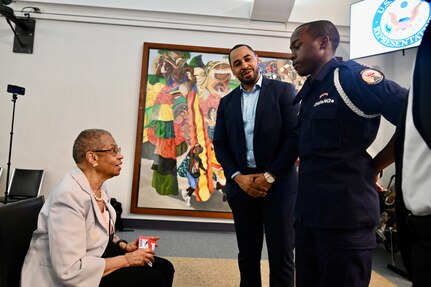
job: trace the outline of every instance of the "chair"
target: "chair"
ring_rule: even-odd
[[[28,199],[0,206],[0,286],[5,287],[19,287],[21,271],[25,256],[28,250],[33,231],[37,228],[37,221],[39,212],[44,202],[44,196]]]
[[[12,175],[9,186],[8,191],[8,195],[7,202],[13,202],[39,196],[41,187],[44,175],[44,170],[38,169],[25,169],[15,168]],[[0,201],[2,202],[6,201],[4,196],[0,197]]]

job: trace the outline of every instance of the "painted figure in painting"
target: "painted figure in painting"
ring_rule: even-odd
[[[208,136],[212,143],[212,141],[214,136],[214,132],[216,121],[216,110],[214,107],[210,107],[208,111],[207,119],[206,120]]]
[[[180,188],[177,178],[177,158],[184,154],[190,146],[192,152],[196,146],[200,146],[199,159],[201,166],[209,166],[209,172],[200,174],[194,178],[194,182],[190,185],[191,179],[189,177],[188,198],[194,192],[197,201],[208,201],[216,185],[212,170],[213,163],[218,164],[211,148],[218,105],[222,96],[229,92],[232,84],[230,68],[227,63],[218,61],[209,61],[205,65],[200,55],[190,59],[189,52],[158,50],[159,54],[154,61],[153,66],[155,74],[150,75],[148,80],[142,157],[152,160],[152,185],[160,195],[177,195]],[[217,186],[221,189],[221,183]]]
[[[187,206],[190,206],[191,197],[195,190],[197,189],[198,185],[199,178],[201,174],[200,170],[203,170],[205,174],[207,170],[206,170],[199,155],[203,152],[203,148],[200,144],[196,144],[193,148],[190,149],[189,153],[181,164],[178,169],[178,173],[180,176],[187,177],[188,182],[189,186],[185,191],[184,189],[182,195],[185,201]]]
[[[159,89],[155,94],[155,98],[151,105],[146,111],[149,117],[148,124],[146,124],[148,141],[151,145],[148,153],[143,155],[153,160],[152,168],[153,170],[152,181],[152,185],[159,194],[164,195],[178,195],[178,184],[176,176],[177,158],[187,150],[187,143],[186,141],[188,121],[188,107],[187,103],[195,96],[196,92],[194,88],[196,80],[193,74],[193,68],[186,64],[187,53],[180,53],[159,51],[160,54],[155,62],[156,74],[148,81]]]

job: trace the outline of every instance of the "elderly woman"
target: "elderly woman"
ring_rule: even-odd
[[[33,234],[29,249],[23,265],[21,276],[21,287],[40,285],[56,287],[63,286],[85,287],[98,286],[172,286],[174,269],[171,263],[163,258],[155,257],[154,251],[147,249],[138,249],[138,239],[131,243],[119,239],[114,233],[115,211],[111,205],[106,180],[119,175],[123,157],[121,150],[110,133],[104,130],[92,129],[82,131],[75,141],[73,148],[73,157],[77,166],[68,173],[50,195],[39,214],[37,229]],[[156,241],[159,237],[153,237]]]

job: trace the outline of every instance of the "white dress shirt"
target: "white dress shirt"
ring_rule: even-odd
[[[410,90],[410,94],[408,100],[408,106],[407,110],[405,136],[403,160],[402,179],[402,189],[406,207],[411,211],[413,215],[422,216],[431,215],[431,151],[414,125],[412,112],[413,100],[413,85]]]

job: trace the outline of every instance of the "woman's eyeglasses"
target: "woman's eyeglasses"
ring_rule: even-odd
[[[115,155],[118,155],[116,154],[121,153],[121,147],[114,147],[114,148],[102,150],[94,150],[91,152],[110,152]]]

